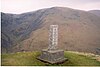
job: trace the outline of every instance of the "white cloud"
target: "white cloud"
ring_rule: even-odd
[[[2,7],[2,12],[13,13],[20,13],[32,11],[40,9],[45,8],[56,6],[68,7],[76,9],[85,10],[100,9],[100,0],[0,0],[2,1],[1,5],[2,3],[1,9]]]

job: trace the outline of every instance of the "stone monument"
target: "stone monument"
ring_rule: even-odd
[[[53,64],[55,63],[59,63],[63,62],[67,60],[68,59],[64,58],[64,51],[63,50],[59,50],[57,47],[58,41],[58,25],[50,25],[50,29],[49,38],[49,45],[47,49],[42,50],[42,54],[38,57],[39,60]]]

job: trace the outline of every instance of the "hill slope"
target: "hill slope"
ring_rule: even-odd
[[[45,63],[41,61],[36,59],[40,54],[40,52],[23,52],[25,53],[21,52],[13,54],[3,54],[1,57],[2,60],[0,61],[2,62],[1,65],[4,66],[11,66],[9,65],[14,66],[59,66],[57,65],[62,66],[74,66],[72,65],[77,66],[100,66],[100,62],[95,60],[96,59],[93,59],[90,57],[78,54],[67,51],[65,53],[65,57],[68,58],[68,61],[65,62],[61,64],[53,64]]]
[[[100,16],[100,10],[90,10],[89,12],[94,14],[98,16],[99,18]]]
[[[20,14],[16,15],[17,14],[9,14],[1,13],[2,35],[2,53],[6,52],[7,53],[23,51],[27,51],[40,50],[46,48],[47,48],[48,44],[49,32],[49,27],[51,24],[55,24],[59,25],[59,42],[58,47],[65,50],[70,50],[86,52],[90,52],[98,54],[100,54],[100,21],[100,17],[97,16],[89,12],[84,11],[76,10],[70,8],[60,7],[51,7],[53,8],[42,9],[37,11]]]

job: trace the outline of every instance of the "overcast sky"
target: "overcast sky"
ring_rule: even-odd
[[[39,9],[52,7],[56,6],[63,7],[67,7],[77,9],[84,10],[88,11],[86,10],[95,10],[99,9],[100,11],[100,0],[1,0],[1,11],[7,13],[13,13],[17,14],[27,12],[34,11]]]

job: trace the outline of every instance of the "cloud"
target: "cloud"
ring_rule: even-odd
[[[76,9],[85,10],[100,9],[100,0],[2,0],[1,3],[1,8],[2,12],[13,13],[20,13],[32,11],[44,8],[47,8],[57,6],[67,7]]]

